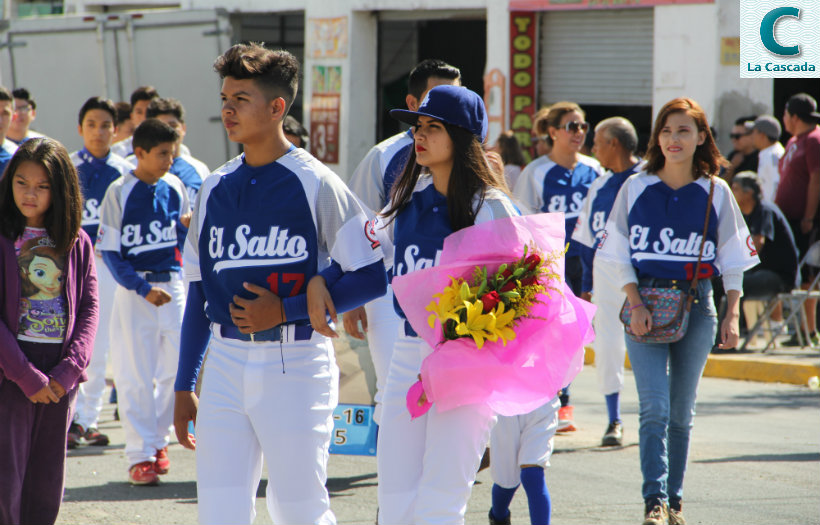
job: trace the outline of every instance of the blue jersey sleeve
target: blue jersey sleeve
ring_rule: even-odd
[[[201,281],[195,281],[190,283],[182,322],[179,360],[177,374],[174,387],[175,391],[194,391],[197,379],[211,335],[210,328],[210,322],[205,313],[205,299]]]
[[[320,275],[325,278],[327,288],[330,289],[337,283],[340,278],[344,276],[344,272],[340,265],[336,261],[331,259],[331,264],[325,269],[319,272],[319,276]]]
[[[149,283],[139,276],[130,263],[125,260],[119,252],[103,250],[102,255],[103,260],[118,284],[129,290],[133,290],[144,298],[151,291],[152,287]]]
[[[581,292],[591,292],[593,288],[592,270],[592,266],[595,252],[595,248],[590,248],[579,243],[580,247],[580,253],[582,268],[582,279]]]
[[[332,286],[328,281],[328,288],[337,312],[342,313],[358,307],[386,293],[387,285],[387,278],[383,262],[380,260],[355,270],[346,272]],[[287,322],[309,319],[307,308],[307,294],[300,294],[296,296],[284,298],[283,303]]]

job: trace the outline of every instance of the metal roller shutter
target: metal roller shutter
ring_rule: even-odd
[[[643,9],[556,11],[542,14],[539,82],[539,98],[542,103],[553,103],[564,99],[587,105],[651,105],[652,97],[653,19],[653,9]]]

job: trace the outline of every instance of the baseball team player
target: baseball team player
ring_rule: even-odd
[[[118,392],[119,410],[126,436],[125,453],[129,463],[129,481],[137,486],[158,484],[158,475],[167,473],[170,465],[167,452],[173,418],[173,385],[179,353],[179,343],[185,297],[181,271],[181,249],[188,229],[182,224],[190,210],[187,191],[179,179],[167,173],[172,161],[174,148],[179,136],[170,126],[155,119],[146,119],[135,131],[133,140],[137,162],[135,170],[112,182],[104,198],[97,240],[97,249],[119,285],[114,294],[114,305],[111,317],[111,352],[113,373]]]
[[[237,44],[217,59],[214,68],[222,79],[222,119],[230,140],[244,145],[244,153],[225,164],[204,181],[197,199],[184,252],[184,269],[189,285],[176,386],[175,424],[180,444],[196,450],[199,523],[251,523],[255,516],[255,499],[264,457],[268,468],[267,508],[274,522],[293,524],[335,524],[325,483],[328,452],[333,426],[332,413],[337,403],[339,373],[330,339],[314,331],[309,322],[306,286],[320,272],[333,268],[338,274],[328,278],[330,293],[342,312],[385,294],[386,276],[380,247],[365,236],[366,212],[338,176],[304,150],[293,146],[284,137],[283,122],[296,93],[299,62],[287,51],[272,51],[255,44]],[[199,397],[193,392],[206,348],[208,353]],[[188,434],[188,421],[196,423],[196,439]]]
[[[412,131],[407,130],[391,137],[373,147],[357,167],[349,182],[349,187],[369,209],[371,216],[384,208],[388,203],[393,184],[405,167],[413,145]],[[402,322],[393,309],[392,292],[388,286],[387,294],[347,313],[343,317],[346,332],[352,336],[361,339],[365,338],[359,331],[359,321],[365,331],[376,374],[376,386],[374,420],[379,424],[381,412],[381,402],[393,347],[398,336]],[[419,63],[409,74],[406,102],[408,109],[415,111],[430,89],[438,85],[450,84],[460,85],[460,70],[440,60],[428,59]]]
[[[504,184],[491,171],[481,144],[486,137],[488,122],[482,98],[464,87],[444,85],[432,88],[417,111],[393,110],[391,115],[414,126],[414,148],[387,207],[376,219],[374,228],[396,276],[436,265],[446,235],[470,225],[519,214],[504,190]],[[442,413],[434,409],[412,421],[406,409],[405,395],[419,373],[422,360],[433,351],[406,322],[394,348],[384,393],[378,451],[379,493],[379,524],[463,523],[468,499],[495,417],[490,407],[477,404],[464,406]],[[403,315],[396,303],[397,314]]]
[[[571,239],[583,201],[592,182],[604,172],[597,160],[579,153],[589,127],[582,109],[574,102],[558,102],[550,107],[545,119],[547,133],[543,138],[551,148],[549,153],[534,160],[521,173],[514,189],[514,196],[533,212],[563,212],[566,220],[566,237],[569,247],[565,260],[565,280],[575,294],[580,296],[582,275],[581,256],[581,245]],[[575,431],[568,385],[560,394],[559,424],[557,432]]]
[[[104,195],[110,184],[134,168],[131,164],[110,151],[114,130],[117,125],[115,105],[110,100],[95,96],[88,99],[80,109],[78,131],[83,139],[84,147],[71,154],[71,159],[77,170],[84,201],[82,220],[82,227],[95,244],[100,220],[100,213]],[[68,448],[73,448],[82,442],[89,445],[103,446],[109,444],[108,436],[96,430],[102,407],[107,359],[110,339],[109,328],[114,294],[117,284],[107,267],[98,254],[97,270],[100,316],[93,354],[87,370],[88,381],[80,384],[76,404],[74,420],[68,432]]]
[[[0,177],[17,149],[17,144],[6,137],[10,125],[14,114],[14,101],[11,91],[0,85]]]
[[[593,180],[578,219],[572,239],[583,245],[581,249],[583,272],[582,297],[599,306],[593,320],[596,337],[593,343],[599,388],[605,399],[609,418],[608,426],[602,439],[602,446],[621,446],[623,437],[619,395],[623,385],[624,363],[626,349],[623,328],[619,318],[620,310],[626,297],[622,290],[616,286],[617,278],[612,272],[612,265],[597,260],[594,256],[616,196],[627,178],[640,170],[642,163],[634,154],[638,144],[637,132],[632,124],[624,117],[613,117],[601,121],[595,128],[593,151],[603,167],[608,170],[605,175]]]

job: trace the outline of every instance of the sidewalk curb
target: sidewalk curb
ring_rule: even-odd
[[[809,378],[813,376],[820,376],[820,364],[800,363],[774,357],[758,357],[747,354],[738,355],[709,355],[703,374],[706,377],[711,377],[761,382],[775,382],[799,385],[806,385]],[[586,347],[584,365],[594,365],[595,356],[592,347]],[[631,369],[627,356],[624,367]]]

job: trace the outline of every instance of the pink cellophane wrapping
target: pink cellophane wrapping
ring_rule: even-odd
[[[563,289],[563,295],[554,291],[539,297],[542,303],[533,305],[531,316],[540,319],[520,319],[514,328],[517,337],[506,344],[487,341],[480,351],[471,337],[442,342],[442,327],[437,321],[432,329],[428,323],[429,312],[425,308],[433,299],[433,294],[442,292],[450,283],[450,277],[470,279],[476,266],[485,266],[493,273],[502,263],[511,263],[522,255],[525,245],[535,244],[545,256],[565,246],[564,216],[560,212],[499,219],[460,230],[446,237],[438,266],[395,277],[392,283],[394,293],[412,327],[434,350],[422,363],[421,374],[424,391],[439,412],[470,404],[485,403],[498,414],[510,416],[528,413],[551,399],[579,373],[583,366],[583,347],[594,338],[591,323],[595,306],[574,296],[563,280],[551,283],[552,288]],[[556,274],[563,275],[563,256],[555,267]]]

